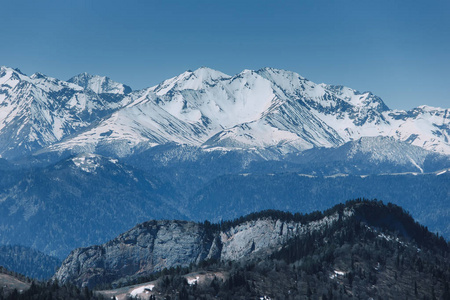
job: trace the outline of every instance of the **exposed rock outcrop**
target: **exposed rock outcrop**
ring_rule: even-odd
[[[63,283],[71,282],[81,286],[93,287],[98,284],[106,281],[110,282],[128,276],[132,278],[152,273],[167,268],[178,266],[185,266],[208,259],[216,259],[224,261],[234,261],[269,254],[278,249],[291,238],[309,232],[322,229],[339,219],[339,213],[335,213],[321,219],[304,224],[292,221],[283,221],[271,218],[262,217],[257,219],[243,222],[221,231],[216,227],[203,224],[185,221],[151,221],[143,223],[104,245],[75,249],[63,263],[54,278]],[[344,211],[344,217],[352,212]]]
[[[184,221],[150,221],[141,224],[103,245],[75,249],[63,263],[54,277],[63,283],[70,281],[80,285],[94,286],[106,278],[113,280],[126,275],[137,276],[149,273],[173,266],[195,263],[205,259],[210,253],[211,246],[214,238],[212,234],[208,234],[200,224]]]

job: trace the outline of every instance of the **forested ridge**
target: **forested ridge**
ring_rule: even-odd
[[[357,199],[333,207],[323,212],[315,212],[308,214],[292,213],[270,210],[255,213],[233,220],[213,224],[206,221],[202,224],[208,231],[215,232],[226,230],[243,223],[265,218],[303,223],[313,222],[337,213],[340,217],[337,221],[318,230],[290,239],[279,249],[268,256],[262,256],[226,262],[214,260],[203,261],[185,268],[176,267],[146,276],[129,280],[123,278],[120,286],[150,282],[154,285],[154,289],[145,295],[146,299],[262,299],[337,299],[450,299],[450,244],[442,237],[428,231],[428,229],[415,221],[408,212],[398,206],[374,200]],[[96,292],[85,288],[78,288],[70,284],[60,285],[56,281],[40,282],[35,281],[26,292],[13,291],[9,293],[2,292],[1,299],[100,299],[106,296],[102,290],[113,288],[107,283],[97,286]],[[205,280],[192,283],[186,279],[190,276],[197,276],[208,275]],[[349,217],[342,217],[346,211]]]
[[[192,265],[188,268],[174,268],[132,281],[127,284],[134,284],[152,281],[156,283],[154,299],[205,299],[259,299],[263,297],[269,299],[450,299],[449,283],[450,279],[450,245],[444,238],[428,231],[427,228],[414,221],[410,214],[398,206],[381,202],[358,199],[334,207],[326,211],[303,215],[270,210],[255,213],[230,221],[213,224],[207,222],[203,223],[213,230],[224,230],[245,222],[266,218],[307,223],[337,213],[341,213],[346,209],[353,209],[354,213],[351,218],[341,218],[331,226],[290,240],[279,250],[268,257],[262,257],[248,261],[243,260],[231,262],[205,261],[198,265]],[[199,274],[212,272],[222,275],[198,284],[188,284],[185,274]]]

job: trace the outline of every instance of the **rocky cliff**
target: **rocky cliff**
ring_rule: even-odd
[[[55,276],[62,284],[71,281],[81,285],[94,286],[106,278],[112,280],[128,275],[138,275],[147,274],[168,267],[180,265],[187,265],[203,260],[212,255],[210,252],[214,237],[206,232],[203,226],[194,222],[178,221],[150,221],[141,224],[103,245],[75,249],[63,263]]]
[[[71,282],[81,286],[93,287],[101,282],[110,282],[125,277],[136,277],[152,273],[169,267],[183,266],[209,259],[215,259],[223,261],[234,261],[259,256],[265,256],[278,249],[290,239],[316,230],[320,230],[340,219],[338,212],[307,223],[291,220],[284,221],[270,217],[260,217],[236,224],[225,229],[217,225],[205,224],[183,221],[151,221],[143,223],[103,245],[77,249],[72,252],[63,263],[54,278],[63,283]],[[343,213],[344,218],[352,213],[346,209]]]

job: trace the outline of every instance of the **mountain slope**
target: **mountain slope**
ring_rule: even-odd
[[[103,242],[137,223],[151,218],[164,219],[180,218],[201,221],[205,220],[216,221],[233,218],[262,209],[276,209],[307,212],[323,209],[351,198],[366,197],[381,199],[401,205],[410,211],[420,222],[447,238],[450,234],[448,219],[450,215],[449,200],[450,196],[449,173],[444,170],[436,171],[437,167],[444,166],[450,167],[449,162],[427,156],[428,151],[406,144],[397,149],[398,144],[390,141],[369,141],[352,142],[337,149],[323,149],[317,153],[308,151],[300,156],[279,161],[265,161],[255,154],[244,151],[218,151],[206,152],[196,147],[170,145],[158,146],[128,158],[126,162],[90,154],[82,154],[70,157],[48,167],[27,169],[7,168],[0,171],[0,244],[25,245],[62,258],[73,248]],[[387,155],[395,161],[386,161],[381,152],[363,152],[372,142],[384,143],[385,148],[412,156],[423,171],[434,170],[430,173],[420,173],[419,169],[405,157]],[[382,174],[386,171],[411,172],[402,174]],[[376,159],[370,161],[373,154]]]
[[[450,216],[450,184],[450,172],[448,171],[426,174],[368,175],[352,175],[340,174],[332,176],[316,176],[294,173],[224,175],[213,180],[195,193],[189,200],[189,211],[194,213],[187,215],[193,219],[199,221],[206,219],[217,222],[223,219],[232,219],[241,215],[265,209],[271,209],[288,210],[292,212],[309,212],[319,209],[324,209],[352,198],[365,197],[380,199],[402,206],[409,211],[416,219],[430,228],[433,232],[437,231],[448,239],[450,235],[450,228],[447,220]]]
[[[15,298],[17,299],[18,294],[28,289],[31,285],[28,279],[24,276],[13,272],[8,270],[1,266],[0,267],[0,298],[4,299],[8,299],[7,296],[9,296],[15,292]]]
[[[306,174],[316,174],[331,175],[340,173],[345,174],[364,175],[371,174],[415,172],[435,172],[443,169],[450,168],[450,156],[441,154],[423,149],[422,147],[414,146],[406,142],[402,142],[390,137],[363,137],[357,140],[348,142],[339,147],[331,148],[321,148],[307,150],[300,153],[295,153],[287,156],[284,160],[301,165],[299,171]]]
[[[0,73],[0,155],[9,159],[13,159],[28,155],[42,148],[53,144],[72,134],[76,133],[98,121],[105,116],[123,105],[127,98],[120,94],[98,94],[90,90],[86,90],[75,84],[56,79],[37,73],[29,77],[17,70],[1,66]]]
[[[286,241],[294,237],[318,230],[323,226],[331,225],[340,218],[337,214],[313,220],[305,225],[293,220],[280,220],[262,217],[246,222],[239,223],[219,232],[217,224],[213,226],[208,223],[202,224],[192,222],[170,221],[150,221],[139,225],[104,245],[77,249],[72,252],[55,275],[56,279],[62,283],[71,282],[81,286],[94,286],[105,281],[113,281],[126,276],[143,276],[167,268],[178,266],[187,266],[191,263],[198,263],[204,260],[213,259],[228,261],[235,261],[257,255],[265,256],[273,252]],[[349,210],[345,210],[342,216],[348,216],[353,213]]]
[[[61,263],[60,260],[54,257],[46,255],[43,253],[27,247],[15,245],[16,246],[0,246],[0,265],[7,269],[24,275],[30,278],[41,280],[48,279],[52,277]]]
[[[325,199],[339,201],[354,197],[369,196],[401,203],[414,213],[419,210],[415,202],[426,197],[433,206],[420,208],[424,217],[415,215],[428,226],[447,235],[446,208],[448,175],[435,175],[449,167],[448,151],[449,113],[447,109],[435,109],[423,106],[408,112],[389,110],[382,100],[369,92],[361,93],[346,87],[316,84],[292,72],[267,68],[256,71],[245,70],[234,77],[206,68],[185,72],[154,87],[130,92],[127,87],[104,77],[81,74],[65,82],[37,73],[29,77],[11,68],[2,67],[0,73],[0,183],[1,243],[21,244],[17,232],[25,232],[31,236],[34,225],[43,226],[42,241],[51,240],[51,235],[69,227],[58,216],[73,218],[78,214],[73,204],[79,205],[83,218],[99,219],[109,223],[117,210],[123,217],[110,228],[96,223],[82,223],[89,235],[83,236],[72,227],[64,241],[44,244],[37,238],[26,239],[27,244],[47,253],[63,255],[73,247],[100,240],[101,235],[110,237],[128,226],[157,215],[165,218],[189,216],[193,218],[218,220],[251,212],[250,203],[256,208],[301,208],[300,202],[315,210]],[[434,173],[415,178],[413,174],[402,174],[397,177],[367,176],[395,172]],[[206,211],[202,204],[216,203],[221,198],[216,210]],[[284,187],[280,177],[297,185]],[[340,173],[359,176],[327,178]],[[374,182],[387,189],[382,190],[368,185]],[[90,207],[93,202],[100,208],[94,213]],[[148,209],[140,209],[140,203],[149,204]],[[254,189],[254,195],[241,195]],[[393,180],[397,185],[388,184],[387,179]],[[226,187],[230,182],[236,190]],[[443,210],[435,210],[440,203]],[[33,169],[23,170],[32,164]],[[248,181],[248,187],[240,184]],[[113,198],[116,204],[107,201]]]
[[[128,288],[129,292],[143,293],[146,287],[148,294],[159,296],[190,293],[208,298],[229,296],[252,298],[266,295],[272,298],[279,298],[285,294],[288,299],[298,299],[303,295],[341,294],[343,298],[378,295],[404,297],[408,295],[430,295],[434,293],[444,293],[449,264],[448,255],[450,249],[448,243],[434,235],[417,223],[398,206],[378,202],[357,200],[336,206],[323,213],[317,212],[307,215],[285,213],[278,211],[267,211],[246,216],[231,222],[218,224],[171,221],[156,222],[150,221],[139,225],[106,244],[74,250],[64,262],[54,277],[59,280],[89,286],[105,283],[125,284],[129,282],[145,282],[146,277],[154,281]],[[100,293],[110,296],[124,293],[125,288],[115,291],[105,291]],[[161,263],[173,269],[150,275],[155,270],[161,270]],[[201,252],[204,258],[216,258],[198,263]]]
[[[174,207],[172,202],[175,195],[171,186],[166,185],[154,177],[122,164],[115,160],[93,155],[84,154],[69,158],[49,167],[27,170],[16,170],[2,171],[0,178],[0,244],[24,245],[62,258],[75,247],[103,242],[139,222],[152,218],[184,218]]]

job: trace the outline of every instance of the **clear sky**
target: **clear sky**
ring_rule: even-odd
[[[407,109],[423,104],[450,108],[450,0],[426,0],[370,0],[340,1],[326,0],[266,1],[262,0],[150,1],[81,0],[73,1],[65,0],[43,1],[0,0],[0,65],[19,68],[28,75],[38,72],[64,80],[82,72],[109,76],[114,80],[130,85],[134,89],[149,87],[186,70],[206,66],[233,75],[244,69],[259,69],[266,66],[294,71],[317,83],[342,84],[361,91],[371,91],[382,98],[390,108]]]

